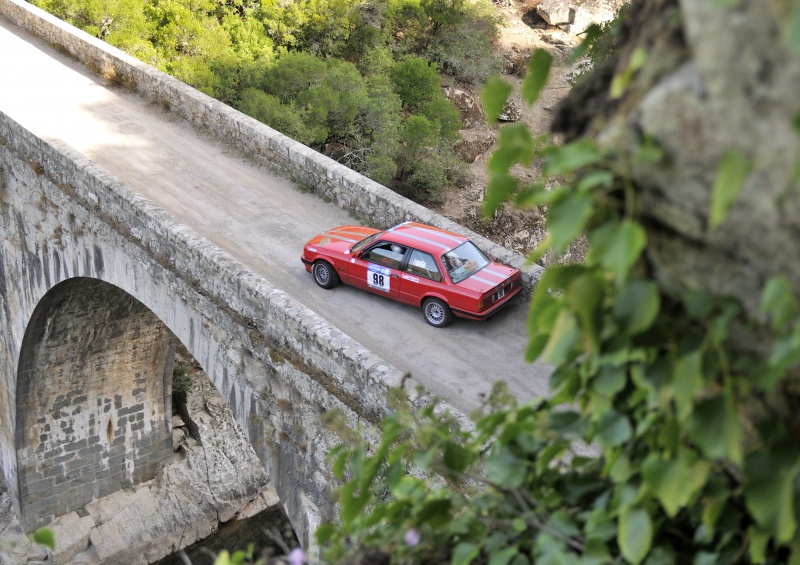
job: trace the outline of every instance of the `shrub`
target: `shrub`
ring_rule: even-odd
[[[193,381],[193,373],[190,372],[190,366],[184,362],[177,362],[173,368],[173,375],[172,388],[173,394],[177,393],[182,394],[188,394],[191,389]]]

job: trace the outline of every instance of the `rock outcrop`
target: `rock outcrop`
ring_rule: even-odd
[[[105,563],[148,564],[210,535],[226,522],[247,518],[279,505],[278,498],[271,486],[261,463],[234,420],[227,405],[205,375],[201,373],[194,377],[192,389],[188,396],[187,409],[192,421],[191,427],[179,416],[174,417],[175,461],[161,470],[156,479],[92,502],[80,510],[58,518],[51,526],[55,533],[57,551],[51,552],[27,539],[14,514],[6,488],[0,488],[0,565],[18,565],[26,563],[80,564],[84,565]]]
[[[631,175],[641,202],[640,212],[648,231],[647,259],[662,287],[675,294],[702,288],[718,296],[732,295],[740,300],[753,317],[758,317],[759,302],[764,282],[779,273],[788,277],[796,292],[800,289],[800,262],[795,247],[800,229],[800,187],[796,174],[800,145],[795,119],[800,115],[800,56],[781,42],[793,3],[758,0],[734,3],[727,7],[705,0],[651,0],[632,3],[621,29],[626,38],[623,49],[575,88],[560,107],[553,128],[570,136],[589,133],[601,142],[627,154],[630,163],[645,136],[665,152],[659,164],[635,163]],[[711,196],[721,160],[725,154],[737,155],[749,168],[744,185],[723,223],[712,230],[709,226]],[[647,51],[647,63],[637,72],[624,94],[614,100],[608,95],[611,78],[623,72],[636,48]]]

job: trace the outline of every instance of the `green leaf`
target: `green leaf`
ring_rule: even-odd
[[[319,545],[325,545],[337,531],[333,524],[325,523],[318,527],[314,535],[316,540]]]
[[[788,279],[783,275],[778,275],[771,278],[767,283],[762,294],[760,309],[771,316],[772,320],[771,327],[776,330],[785,326],[796,318],[798,306],[797,301],[792,293],[792,286]]]
[[[570,436],[579,437],[583,436],[586,430],[586,422],[579,413],[571,411],[550,412],[550,420],[552,428],[565,436]]]
[[[342,487],[340,496],[341,514],[343,521],[346,523],[352,522],[363,510],[370,498],[370,494],[368,490],[363,490],[357,493],[358,487],[357,480],[353,480]]]
[[[461,474],[472,461],[472,453],[471,451],[456,443],[451,441],[447,441],[444,446],[444,462],[448,469],[453,471],[457,474]]]
[[[55,536],[54,532],[51,528],[47,527],[37,529],[32,536],[34,543],[48,547],[51,551],[55,551]]]
[[[646,459],[643,468],[643,476],[651,491],[661,503],[665,511],[669,517],[674,517],[680,509],[686,506],[705,483],[711,468],[710,462],[703,460],[697,460],[693,461],[693,457],[684,452],[680,456],[670,459],[663,459],[660,454],[653,454]]]
[[[788,543],[793,538],[797,530],[797,525],[794,508],[794,484],[800,468],[800,458],[793,448],[777,448],[767,452],[756,452],[750,455],[746,463],[744,493],[746,506],[759,526],[776,538],[778,544]]]
[[[589,234],[589,240],[592,248],[588,256],[610,270],[616,281],[622,281],[638,258],[646,243],[646,237],[643,228],[637,223],[631,220],[624,220],[617,224],[605,224]]]
[[[569,57],[569,62],[573,63],[585,55],[589,48],[596,38],[598,38],[602,33],[601,27],[599,25],[592,23],[584,33],[584,37],[580,44],[573,50]]]
[[[562,175],[574,172],[583,167],[600,162],[602,157],[594,143],[590,139],[582,138],[578,140],[559,147],[553,147],[548,150],[548,158],[543,168],[543,175],[550,176]]]
[[[721,458],[726,459],[736,464],[742,464],[742,444],[743,434],[736,409],[732,400],[726,395],[717,395],[717,396],[703,400],[694,409],[689,420],[688,429],[689,436],[701,449],[708,458]]]
[[[603,170],[598,171],[592,171],[582,175],[575,185],[575,189],[577,193],[582,194],[587,193],[596,188],[608,188],[612,186],[614,178],[613,173]]]
[[[637,71],[643,67],[647,59],[647,51],[639,46],[633,52],[625,69],[620,73],[613,77],[610,88],[610,95],[612,99],[620,98],[627,89]]]
[[[635,564],[641,563],[649,551],[652,543],[653,527],[649,513],[643,508],[636,506],[631,506],[623,509],[620,514],[619,521],[619,529],[617,539],[622,555],[629,561]]]
[[[709,316],[710,313],[713,306],[713,297],[706,291],[694,290],[696,291],[690,291],[683,295],[684,305],[689,316],[696,319],[703,319]]]
[[[530,164],[535,152],[533,139],[526,125],[521,123],[516,123],[500,128],[497,147],[492,154],[487,164],[488,171],[493,174],[507,175],[511,166],[518,163],[524,165]]]
[[[678,417],[681,422],[690,414],[695,396],[702,390],[703,386],[702,362],[703,356],[702,351],[696,350],[687,353],[680,357],[674,368],[673,379],[672,386],[677,407]]]
[[[493,174],[486,190],[486,196],[483,205],[483,213],[484,217],[489,217],[496,212],[499,207],[514,193],[519,183],[518,179],[506,174]]]
[[[800,362],[800,324],[798,324],[791,333],[779,336],[775,341],[770,355],[769,362],[771,367],[781,368],[781,369]],[[771,383],[768,381],[763,384],[767,385]]]
[[[658,286],[653,282],[634,279],[627,281],[615,300],[613,309],[614,317],[619,320],[626,335],[632,336],[648,329],[654,322],[660,309],[660,295]]]
[[[480,553],[479,547],[469,542],[461,542],[454,549],[452,557],[451,565],[469,565]]]
[[[517,546],[511,546],[503,549],[499,551],[492,552],[491,556],[490,556],[488,565],[507,565],[519,552]]]
[[[592,390],[605,396],[611,397],[624,388],[627,382],[627,376],[624,368],[611,366],[603,366],[599,371],[592,381]]]
[[[419,479],[410,475],[406,475],[390,490],[393,496],[398,499],[407,499],[412,500],[417,499],[424,495],[425,491],[425,487],[422,481]]]
[[[496,443],[490,451],[485,464],[487,478],[494,483],[511,488],[518,488],[523,484],[527,471],[527,465],[525,461],[517,457],[507,445],[503,445]]]
[[[565,291],[565,297],[570,307],[576,314],[580,322],[581,327],[588,342],[584,345],[593,351],[597,349],[599,340],[599,334],[601,323],[601,306],[606,288],[601,275],[596,271],[589,271],[574,278],[570,283]]]
[[[417,512],[416,516],[417,520],[420,524],[429,524],[434,528],[440,527],[448,523],[452,520],[452,501],[448,499],[434,499],[425,501],[421,508]]]
[[[633,431],[629,421],[624,415],[614,410],[612,410],[603,415],[598,424],[597,433],[597,437],[601,444],[612,447],[622,445],[630,439]]]
[[[216,557],[214,561],[214,565],[232,565],[232,561],[229,552],[226,550],[222,550]]]
[[[709,228],[713,230],[724,221],[730,208],[737,198],[751,170],[751,165],[749,159],[738,151],[731,150],[725,153],[720,160],[718,167],[716,180],[712,190],[709,218]]]
[[[491,124],[497,123],[499,116],[504,108],[512,89],[511,85],[496,75],[488,80],[484,89],[481,94],[481,98],[483,103],[488,122]]]
[[[649,136],[645,136],[638,148],[635,158],[637,163],[644,164],[656,164],[662,161],[664,157],[664,150]]]
[[[750,526],[747,531],[747,538],[749,542],[749,553],[751,562],[755,564],[764,564],[767,562],[766,555],[767,546],[771,537],[769,533],[762,530],[755,526]]]
[[[547,228],[551,238],[551,244],[554,254],[560,255],[567,246],[582,232],[593,212],[593,200],[587,195],[577,195],[569,195],[550,209],[547,216]]]
[[[547,343],[542,353],[542,358],[550,364],[558,366],[565,362],[573,353],[580,336],[580,332],[576,317],[569,311],[565,309],[561,309]]]
[[[529,105],[533,105],[547,82],[553,59],[552,55],[548,52],[542,49],[537,49],[532,55],[528,63],[528,72],[522,84],[522,95],[524,99]]]

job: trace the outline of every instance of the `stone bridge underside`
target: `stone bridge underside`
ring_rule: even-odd
[[[301,542],[307,545],[315,527],[333,513],[325,454],[338,440],[323,423],[324,413],[339,408],[353,425],[373,425],[385,412],[386,389],[399,383],[402,375],[327,323],[138,196],[82,156],[39,139],[0,112],[0,359],[0,480],[6,484],[22,523],[28,531],[67,511],[77,510],[89,500],[150,478],[169,455],[170,384],[173,343],[177,337],[203,367],[228,403],[262,463]]]
[[[26,330],[20,354],[16,396],[16,443],[20,501],[24,526],[29,530],[45,524],[96,499],[155,478],[159,469],[172,458],[170,389],[174,342],[170,332],[146,306],[118,288],[95,279],[73,278],[57,285],[47,293],[36,308]]]

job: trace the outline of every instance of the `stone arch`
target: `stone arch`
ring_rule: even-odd
[[[171,377],[175,344],[174,336],[152,311],[124,290],[101,280],[80,277],[68,279],[49,290],[36,306],[24,335],[17,369],[16,426],[15,440],[21,520],[25,529],[30,531],[97,498],[154,478],[157,472],[172,456],[171,429]]]

